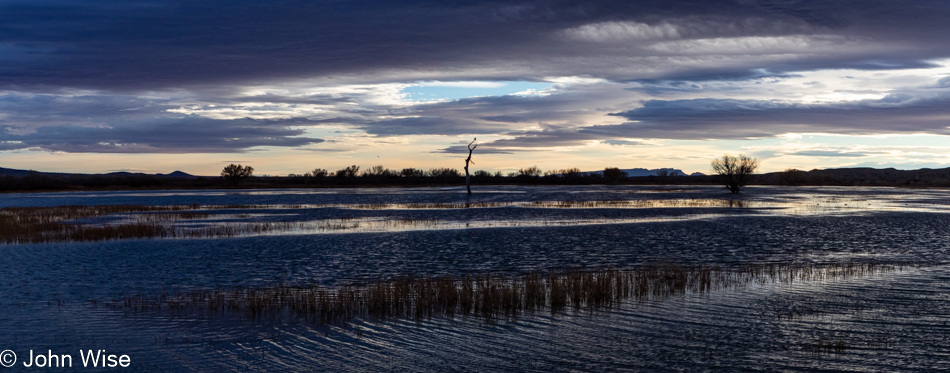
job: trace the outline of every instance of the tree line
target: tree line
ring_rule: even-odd
[[[427,169],[413,168],[391,169],[378,165],[363,169],[356,164],[335,171],[319,168],[300,174],[290,174],[284,177],[271,176],[255,177],[253,182],[267,181],[272,182],[279,181],[290,184],[343,185],[368,184],[451,184],[464,180],[464,176],[460,170],[452,168],[433,168]],[[560,169],[543,171],[535,165],[506,173],[477,170],[470,175],[472,180],[481,181],[538,184],[552,183],[556,184],[571,183],[586,184],[619,182],[627,178],[627,174],[617,167],[607,167],[601,172],[584,172],[577,168]],[[221,173],[222,180],[231,185],[235,185],[252,176],[253,167],[232,164],[224,168]]]
[[[141,174],[79,174],[30,172],[25,175],[12,175],[0,176],[0,191],[78,190],[139,189],[259,187],[349,187],[365,185],[384,186],[396,186],[465,185],[465,176],[460,170],[452,168],[413,168],[391,169],[378,165],[367,168],[353,165],[334,171],[318,168],[302,173],[283,176],[258,176],[252,166],[234,165],[235,167],[225,167],[219,176],[176,177]],[[587,173],[575,168],[542,171],[539,167],[532,166],[509,172],[478,170],[471,175],[472,185],[545,185],[566,184],[571,185],[628,183],[632,181],[618,168],[607,167],[603,172]],[[671,178],[641,177],[639,182],[652,183],[668,182]],[[694,182],[703,183],[700,179],[693,177]]]
[[[108,174],[104,175],[58,174],[31,172],[24,176],[0,176],[0,191],[35,190],[129,189],[205,188],[250,187],[339,187],[371,185],[378,186],[401,186],[457,185],[468,182],[474,185],[584,185],[609,184],[709,184],[717,181],[708,176],[678,176],[662,175],[631,178],[618,167],[608,167],[596,172],[587,172],[574,168],[543,170],[534,165],[509,172],[478,170],[469,175],[469,180],[460,170],[453,168],[413,168],[391,169],[379,164],[365,169],[358,165],[352,165],[333,171],[322,168],[315,168],[304,173],[281,176],[254,176],[254,167],[240,164],[229,164],[223,168],[218,177],[176,177],[140,174]]]
[[[137,174],[104,175],[40,173],[34,171],[21,176],[0,176],[0,191],[115,189],[221,188],[238,187],[246,188],[291,187],[356,187],[365,185],[382,186],[411,186],[464,185],[466,179],[460,170],[451,168],[413,168],[391,169],[378,165],[367,168],[353,165],[333,171],[317,167],[310,171],[282,176],[255,176],[253,166],[231,165],[222,170],[223,175],[212,177],[177,177]],[[746,184],[771,185],[896,186],[925,186],[950,187],[950,168],[909,170],[858,168],[803,171],[796,169],[754,175],[755,168],[748,163],[744,169],[754,172],[739,179],[739,187]],[[577,168],[555,169],[544,171],[538,167],[532,166],[508,172],[477,170],[471,175],[472,185],[586,185],[609,184],[728,185],[720,175],[696,176],[680,176],[662,175],[639,177],[629,177],[618,167],[608,167],[598,172],[584,172]]]
[[[331,184],[352,183],[359,177],[362,183],[404,184],[408,182],[417,181],[453,183],[462,176],[459,170],[450,168],[436,168],[428,170],[409,168],[394,170],[377,165],[361,172],[359,166],[353,165],[332,173],[325,169],[319,168],[301,175],[291,174],[287,176],[297,182],[310,183],[325,183],[329,180]],[[517,180],[519,184],[575,184],[600,182],[617,183],[627,179],[627,173],[616,167],[607,167],[601,172],[583,172],[576,168],[543,171],[534,165],[503,176],[500,171],[493,174],[483,170],[475,171],[474,175],[469,174],[472,152],[477,146],[474,139],[468,146],[469,154],[465,161],[465,172],[464,179],[468,194],[472,194],[471,189],[472,178],[491,181],[497,183],[504,178]],[[724,185],[733,194],[739,193],[742,187],[750,182],[759,164],[757,159],[744,155],[733,156],[727,154],[712,161],[711,166],[719,183]],[[221,177],[231,185],[235,185],[243,179],[250,177],[253,172],[253,167],[231,164],[222,169]],[[655,176],[663,182],[669,181],[669,175],[665,172]]]

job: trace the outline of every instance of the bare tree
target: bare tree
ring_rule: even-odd
[[[721,157],[714,160],[711,163],[713,170],[718,176],[719,180],[734,194],[738,194],[741,188],[749,181],[760,164],[757,159],[744,155],[734,156],[726,154]]]
[[[223,169],[220,175],[227,183],[232,185],[236,185],[243,179],[249,177],[253,174],[253,168],[250,166],[243,166],[239,164],[230,164]]]
[[[474,142],[478,139],[473,137],[473,141],[468,145],[469,154],[465,161],[466,163],[464,168],[466,176],[466,180],[467,194],[470,195],[472,194],[470,183],[469,164],[475,164],[471,159],[473,150],[478,147]]]

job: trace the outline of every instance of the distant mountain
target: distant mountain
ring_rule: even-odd
[[[4,168],[0,167],[0,176],[10,176],[19,177],[26,176],[32,173],[48,176],[67,176],[71,174],[66,173],[42,172],[31,170],[25,170]]]
[[[840,185],[873,186],[950,186],[950,168],[934,169],[925,168],[914,170],[900,170],[892,168],[879,169],[873,168],[838,168],[836,169],[817,169],[809,171],[803,171],[799,170],[765,173],[756,176],[755,183],[786,185]]]
[[[198,177],[193,175],[177,170],[171,173],[167,174],[156,174],[156,176],[164,177],[185,178],[194,178]]]
[[[666,172],[666,176],[689,176],[680,169],[666,168],[649,169],[641,168],[633,168],[631,169],[621,169],[621,171],[626,172],[628,177],[635,177],[658,176],[661,172]],[[600,175],[603,174],[603,170],[598,171],[592,171],[586,172],[589,174],[596,174]]]
[[[688,175],[679,169],[667,168],[650,169],[638,168],[634,168],[630,169],[621,170],[627,173],[628,177],[656,176],[660,176],[663,172],[666,176],[686,176]]]
[[[26,170],[9,169],[0,167],[0,176],[10,176],[19,177],[28,175],[31,172]]]
[[[0,176],[10,176],[19,177],[26,176],[32,173],[45,176],[150,176],[176,178],[197,178],[197,177],[178,170],[168,174],[149,174],[141,173],[119,172],[115,172],[103,174],[92,174],[70,173],[41,172],[39,171],[14,169],[4,168],[0,167]]]

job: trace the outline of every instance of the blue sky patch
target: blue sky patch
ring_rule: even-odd
[[[519,81],[504,81],[500,82],[486,81],[475,81],[471,82],[421,82],[416,85],[405,88],[400,92],[407,94],[407,99],[418,102],[445,100],[456,100],[470,97],[487,96],[501,96],[514,94],[531,90],[540,91],[551,87],[552,83]]]

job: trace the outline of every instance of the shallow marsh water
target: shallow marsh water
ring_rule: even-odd
[[[950,191],[888,188],[811,188],[751,187],[738,197],[713,187],[482,187],[468,200],[462,188],[417,188],[47,193],[0,195],[0,207],[119,204],[142,205],[204,205],[195,210],[209,215],[174,221],[179,227],[264,222],[295,222],[294,229],[224,238],[123,240],[0,245],[0,349],[12,349],[22,358],[29,350],[77,355],[78,349],[101,349],[130,356],[137,370],[219,371],[224,370],[406,370],[410,371],[479,370],[731,370],[930,371],[950,366],[950,271],[947,266],[950,237]],[[430,320],[358,320],[346,325],[321,325],[295,319],[249,320],[239,317],[176,316],[116,309],[103,304],[129,295],[280,284],[340,284],[408,275],[515,274],[571,268],[631,268],[660,261],[718,265],[776,262],[834,263],[851,261],[918,262],[924,266],[842,280],[756,285],[733,291],[681,295],[657,301],[624,303],[619,309],[529,315],[488,324],[479,318],[434,318]],[[120,214],[78,223],[101,224],[137,218],[132,214]],[[221,205],[250,205],[254,207],[219,209]],[[823,348],[841,342],[844,349]]]

